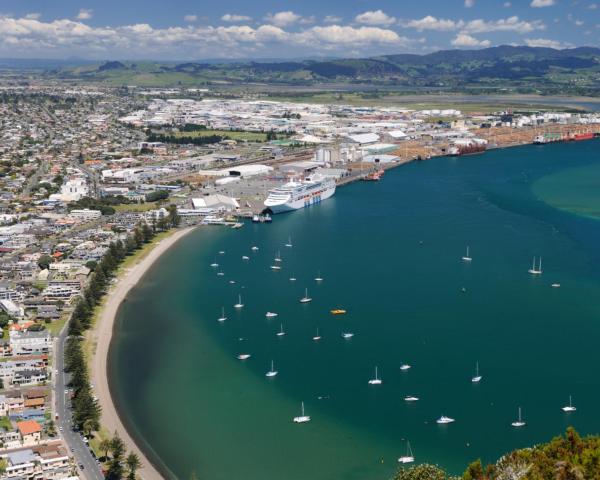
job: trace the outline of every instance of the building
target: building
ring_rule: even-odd
[[[206,214],[230,212],[239,209],[239,204],[235,198],[234,198],[219,194],[214,194],[199,198],[193,198],[192,201],[193,208]]]
[[[16,426],[21,436],[23,446],[32,446],[38,444],[41,439],[42,426],[37,422],[33,420],[24,420],[26,421],[17,422]]]
[[[51,335],[47,330],[39,331],[30,331],[20,332],[16,330],[11,330],[9,336],[10,345],[13,355],[26,355],[48,353],[51,346]]]
[[[92,209],[74,209],[70,211],[69,216],[74,219],[79,221],[84,222],[100,218],[102,214],[100,210],[90,210]]]

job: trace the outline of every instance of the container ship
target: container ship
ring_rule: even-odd
[[[485,152],[487,148],[487,140],[476,138],[465,140],[456,140],[453,145],[448,150],[448,155],[455,156],[476,154]]]
[[[334,195],[336,188],[335,180],[331,179],[327,179],[319,176],[312,176],[300,181],[291,181],[279,187],[270,190],[267,198],[264,202],[265,210],[275,214],[299,209],[322,202]]]
[[[594,137],[594,133],[590,132],[591,133],[586,133],[576,134],[573,136],[573,140],[576,141],[586,140],[593,139]]]

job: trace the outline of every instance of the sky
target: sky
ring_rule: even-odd
[[[172,60],[353,57],[398,53],[424,53],[455,48],[468,49],[510,44],[562,48],[581,46],[600,46],[600,0],[245,0],[206,1],[201,0],[0,0],[0,58],[81,58],[97,60]]]

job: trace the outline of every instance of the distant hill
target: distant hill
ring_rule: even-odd
[[[58,71],[58,75],[66,78],[83,79],[118,84],[130,84],[148,86],[193,85],[221,82],[241,83],[248,82],[262,82],[280,84],[305,84],[341,82],[376,85],[392,85],[412,87],[461,88],[471,86],[521,86],[544,90],[551,89],[600,91],[600,49],[588,47],[560,50],[548,48],[517,46],[500,46],[478,50],[454,50],[440,51],[425,55],[408,54],[388,55],[371,58],[287,61],[258,61],[231,63],[188,62],[184,63],[162,62],[106,62],[99,65],[84,65],[80,67],[66,67]]]

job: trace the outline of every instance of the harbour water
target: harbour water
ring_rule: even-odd
[[[335,196],[320,205],[276,217],[271,225],[247,225],[239,230],[204,228],[188,235],[157,262],[120,308],[110,360],[111,387],[123,418],[156,461],[178,478],[229,479],[387,479],[397,467],[396,457],[405,454],[405,438],[410,440],[417,462],[437,463],[456,474],[477,457],[491,463],[506,451],[545,441],[572,425],[584,433],[600,433],[598,366],[600,329],[600,222],[579,209],[564,208],[573,193],[552,175],[587,176],[598,169],[599,140],[499,150],[472,157],[438,158],[388,171],[381,182],[356,183],[338,190]],[[526,273],[534,256],[543,256],[543,275],[533,276]],[[300,425],[292,423],[303,401],[313,421]],[[571,395],[578,410],[570,415],[560,411]],[[526,428],[510,427],[522,406]],[[434,422],[441,414],[456,418],[455,424],[440,426]],[[483,379],[478,385],[470,382],[478,360]],[[280,272],[269,269],[278,250],[282,259]],[[383,385],[368,385],[377,365]],[[347,315],[331,316],[331,308],[346,308]],[[278,376],[265,378],[272,359]],[[306,286],[313,302],[300,304]],[[473,262],[461,262],[468,244]],[[253,355],[244,363],[235,358],[241,352]],[[420,397],[419,402],[405,403],[406,394]],[[240,293],[245,308],[233,310]],[[348,330],[356,335],[347,341],[340,336]],[[399,371],[402,362],[413,365],[409,371]],[[217,322],[224,305],[227,321]],[[322,341],[312,341],[318,327]],[[282,323],[286,336],[276,336]],[[291,235],[293,248],[284,247]],[[266,311],[280,314],[266,319]]]

